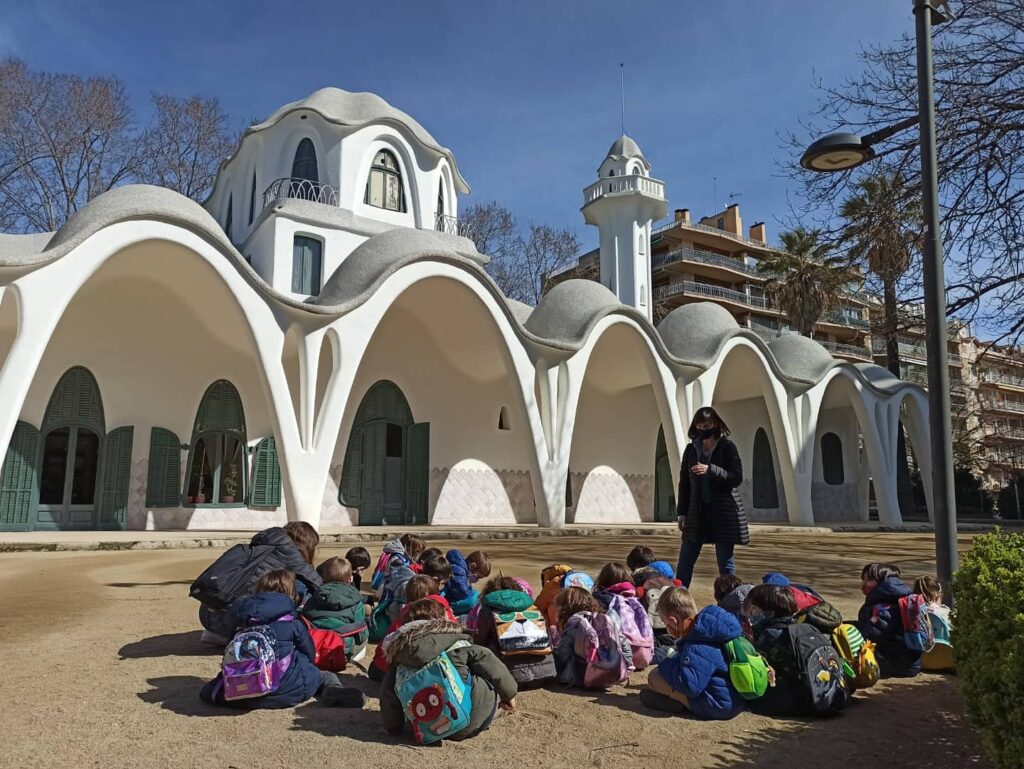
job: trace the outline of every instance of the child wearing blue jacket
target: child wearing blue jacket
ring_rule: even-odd
[[[671,712],[688,713],[701,720],[729,720],[745,710],[745,702],[734,689],[729,677],[728,666],[722,647],[727,642],[740,636],[742,631],[739,621],[732,614],[717,606],[709,606],[698,612],[694,601],[686,588],[668,588],[659,598],[657,610],[668,631],[676,640],[675,653],[664,660],[651,673],[648,680],[649,688],[641,691],[640,698],[646,706]]]
[[[921,672],[921,652],[908,648],[904,641],[904,630],[899,603],[900,599],[912,595],[912,590],[900,580],[900,569],[893,564],[871,563],[862,569],[862,591],[865,596],[865,601],[854,624],[865,638],[875,643],[877,659],[882,677],[915,677]]]
[[[290,662],[274,690],[262,696],[246,699],[226,700],[223,672],[206,684],[200,692],[200,698],[208,704],[246,709],[266,708],[273,709],[294,707],[317,695],[326,706],[363,707],[366,698],[359,689],[343,686],[335,673],[319,670],[315,664],[316,651],[306,626],[299,618],[295,602],[295,575],[290,571],[276,570],[264,574],[255,585],[256,593],[239,599],[231,605],[230,613],[237,619],[240,632],[256,626],[266,626],[273,640],[275,658],[280,661],[290,657]]]
[[[464,556],[457,548],[446,552],[445,557],[451,568],[451,575],[442,592],[443,597],[448,601],[453,613],[457,616],[465,616],[479,603],[479,591],[473,587],[474,583],[489,576],[491,572],[491,563],[488,554],[479,550]]]

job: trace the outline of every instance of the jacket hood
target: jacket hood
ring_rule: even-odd
[[[875,588],[867,595],[867,602],[871,604],[886,603],[896,603],[901,598],[910,595],[912,591],[897,577],[888,577],[887,579],[877,584]]]
[[[393,563],[389,565],[384,580],[384,591],[388,593],[395,594],[416,574],[404,561],[400,563]]]
[[[424,666],[461,639],[472,644],[472,639],[458,623],[445,620],[422,620],[408,623],[387,637],[384,642],[384,652],[390,664],[401,664],[417,668]]]
[[[542,570],[541,575],[541,579],[542,585],[551,579],[563,577],[574,569],[571,566],[566,564],[554,564]]]
[[[324,611],[335,612],[348,609],[362,602],[362,597],[360,593],[353,585],[344,583],[328,583],[323,585],[314,592],[306,608]]]
[[[635,586],[629,582],[620,582],[607,587],[597,592],[605,592],[624,597],[629,597],[636,598],[636,593]]]
[[[451,549],[445,554],[445,558],[452,567],[461,567],[464,571],[468,573],[468,564],[463,554],[457,549]]]
[[[779,572],[769,572],[763,576],[763,584],[784,587],[789,587],[791,583],[789,579],[783,574]]]
[[[691,630],[684,640],[688,642],[715,645],[720,645],[741,635],[742,631],[741,625],[734,615],[715,605],[705,607],[699,612]]]
[[[287,614],[295,614],[297,610],[292,598],[279,593],[260,593],[238,599],[233,605],[231,611],[243,625],[263,624],[272,622]]]
[[[297,549],[297,547],[282,527],[273,527],[262,531],[253,536],[250,542],[251,546],[262,546],[289,547]]]
[[[481,600],[484,605],[493,610],[500,611],[524,611],[533,605],[533,599],[526,593],[518,590],[510,589],[495,591],[484,596]]]
[[[742,584],[735,588],[723,597],[718,606],[734,614],[738,614],[742,612],[742,608],[747,596],[754,586],[750,584]]]
[[[393,555],[396,554],[406,555],[404,546],[399,539],[394,539],[385,544],[383,548],[383,552]]]

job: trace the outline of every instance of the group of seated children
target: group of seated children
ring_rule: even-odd
[[[868,564],[861,573],[865,603],[856,622],[848,623],[813,589],[772,572],[756,587],[727,574],[715,581],[716,604],[699,610],[691,594],[674,578],[673,567],[642,546],[632,549],[624,563],[606,563],[595,579],[565,563],[544,568],[536,598],[528,581],[499,574],[477,587],[491,573],[488,554],[428,548],[422,538],[409,534],[386,544],[370,580],[372,596],[359,593],[372,559],[363,547],[322,562],[299,590],[295,572],[283,569],[265,571],[229,603],[223,600],[207,608],[221,613],[217,629],[231,632],[220,673],[200,694],[209,703],[239,707],[289,708],[316,696],[326,706],[363,707],[366,698],[359,689],[343,686],[336,673],[362,657],[368,640],[378,645],[366,673],[379,684],[383,726],[398,733],[408,726],[418,743],[465,739],[489,727],[499,709],[514,710],[518,689],[558,683],[599,690],[624,682],[632,672],[654,665],[640,699],[647,707],[709,719],[730,719],[747,708],[766,715],[786,716],[836,712],[845,705],[854,689],[872,685],[879,676],[910,676],[920,671],[922,654],[932,652],[928,618],[936,618],[937,638],[948,646],[949,611],[941,606],[941,587],[933,577],[918,578],[913,592],[899,580],[899,569],[891,564]],[[241,591],[248,581],[229,568],[245,559],[237,557],[218,569],[215,563],[193,585],[193,595],[211,597],[210,573]],[[315,545],[301,555],[310,564]]]

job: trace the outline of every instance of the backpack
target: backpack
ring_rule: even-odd
[[[832,632],[832,644],[840,655],[847,678],[856,689],[864,689],[872,687],[879,680],[880,671],[876,656],[874,643],[866,640],[854,625],[844,622]]]
[[[608,596],[608,612],[614,614],[619,623],[622,634],[631,647],[633,668],[638,671],[645,668],[651,663],[653,656],[653,629],[646,611],[637,599],[606,593],[602,597]]]
[[[239,630],[227,645],[221,665],[225,700],[232,701],[261,697],[276,691],[290,665],[292,654],[278,660],[275,646],[276,638],[273,630],[267,625],[258,625]],[[290,621],[295,618],[290,615],[285,615],[276,621]]]
[[[848,704],[849,692],[846,686],[842,662],[838,654],[828,638],[806,623],[792,623],[786,628],[799,677],[806,687],[811,702],[815,711],[822,714],[836,713]]]
[[[904,645],[911,650],[921,652],[928,652],[935,646],[935,638],[930,616],[923,596],[912,594],[899,599],[899,610],[904,632]]]
[[[728,664],[730,680],[739,695],[747,700],[758,699],[764,695],[774,674],[765,659],[745,637],[740,636],[727,642],[723,647]]]
[[[831,604],[825,601],[820,601],[795,614],[797,622],[809,624],[823,634],[829,635],[844,623],[841,613]]]
[[[472,681],[463,681],[448,654],[455,649],[470,645],[461,639],[424,666],[418,669],[399,665],[396,671],[395,692],[406,716],[412,726],[414,737],[419,744],[432,744],[463,730],[470,724]]]
[[[580,571],[571,571],[564,576],[561,584],[563,590],[572,587],[580,587],[592,593],[594,586],[594,579],[585,573]]]
[[[505,612],[491,610],[499,649],[502,656],[533,655],[548,655],[552,651],[549,637],[540,611],[532,603],[528,608],[521,611],[514,610]]]
[[[190,596],[194,598],[207,607],[218,610],[226,610],[235,599],[247,592],[248,586],[255,583],[264,572],[270,571],[273,566],[265,561],[265,548],[252,546],[247,544],[237,544],[227,550],[200,574],[190,587]]]
[[[577,619],[580,632],[575,636],[574,653],[587,662],[583,678],[583,687],[593,689],[603,689],[621,682],[629,676],[629,666],[621,648],[621,630],[617,618],[613,614],[581,612],[569,620]]]
[[[673,585],[652,587],[644,590],[644,597],[647,603],[646,610],[652,629],[664,630],[665,626],[657,611],[657,606],[663,592],[675,586]]]
[[[393,601],[392,597],[383,598],[374,605],[366,625],[368,632],[368,641],[375,644],[379,643],[387,634],[392,622],[389,616],[389,609]]]
[[[339,632],[315,627],[307,618],[302,617],[314,645],[315,655],[314,663],[318,669],[337,673],[346,669],[347,661],[345,639]]]

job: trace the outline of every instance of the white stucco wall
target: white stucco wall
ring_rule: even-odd
[[[825,408],[820,413],[815,447],[812,494],[815,521],[823,522],[867,520],[867,473],[862,471],[863,462],[859,447],[860,432],[855,413],[851,407]],[[844,480],[843,484],[829,484],[824,481],[822,458],[822,438],[829,433],[834,433],[842,441]]]
[[[777,446],[770,422],[768,411],[763,398],[757,397],[725,402],[715,401],[714,406],[731,430],[731,438],[737,445],[743,467],[743,482],[740,488],[741,496],[749,519],[755,521],[788,521],[788,515],[779,462]],[[758,428],[763,428],[767,434],[771,447],[779,504],[778,508],[754,508],[753,503],[753,445]]]

